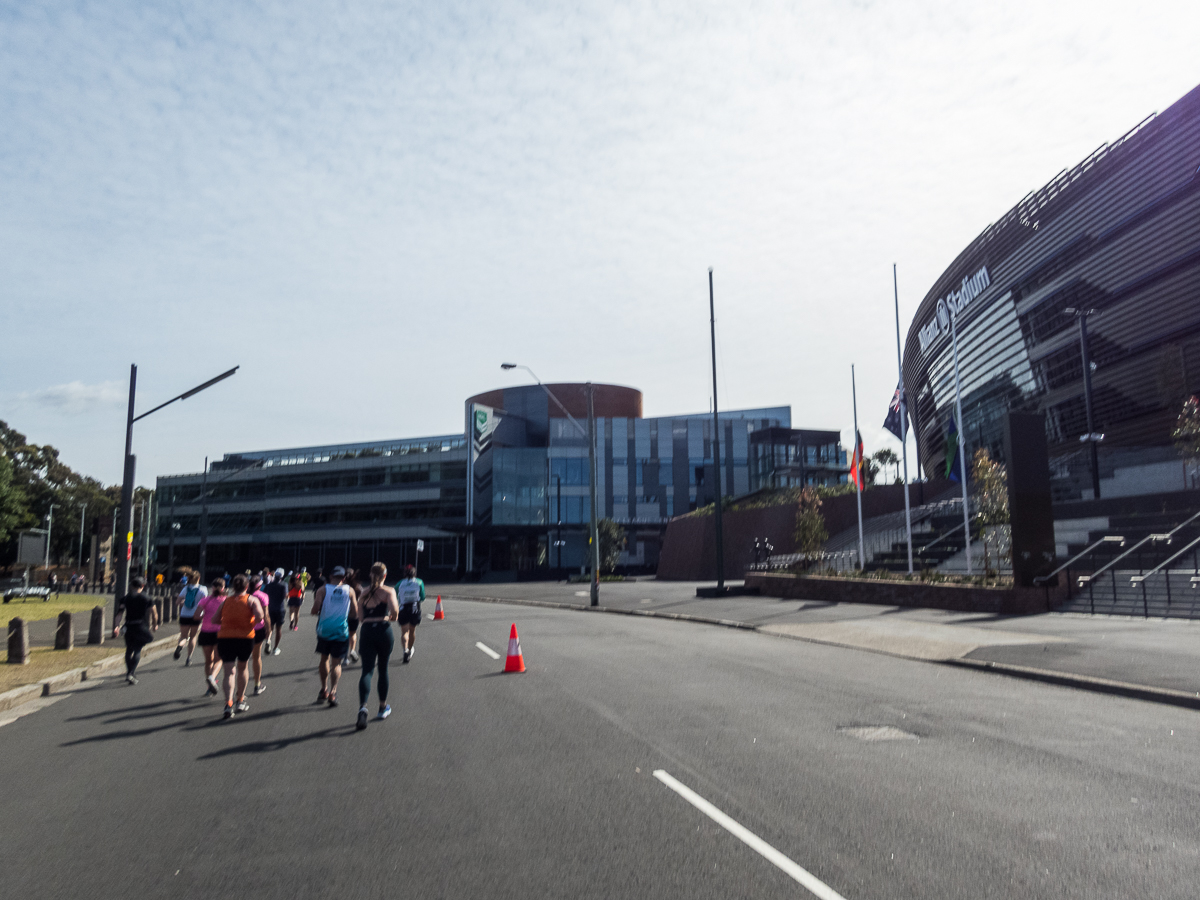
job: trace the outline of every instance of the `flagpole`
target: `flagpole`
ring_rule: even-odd
[[[963,498],[964,537],[967,575],[973,575],[970,541],[968,487],[967,471],[965,463],[965,447],[961,398],[961,390],[956,330],[956,314],[950,314],[955,383],[955,393],[957,420],[957,438]]]
[[[898,306],[898,286],[896,268],[894,263],[893,269],[895,308],[897,353],[899,379],[903,469],[904,473],[904,492],[907,544],[908,573],[913,575],[913,552],[909,484],[907,465],[907,394],[904,384],[904,375],[902,365],[899,311]]]
[[[856,388],[854,367],[852,363],[852,395],[854,426],[852,464],[855,468],[854,479],[856,486],[857,513],[859,542],[859,570],[865,570],[865,547],[863,527],[862,504],[862,461],[859,448],[859,432],[857,418]]]

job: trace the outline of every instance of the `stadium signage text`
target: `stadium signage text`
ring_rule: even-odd
[[[982,266],[974,275],[963,278],[959,289],[950,291],[945,297],[937,301],[935,315],[918,331],[922,353],[940,336],[950,332],[951,317],[955,317],[973,300],[990,285],[990,278],[986,266]]]

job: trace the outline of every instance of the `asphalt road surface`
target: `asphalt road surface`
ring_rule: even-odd
[[[0,886],[11,897],[287,898],[432,897],[805,897],[886,898],[1195,898],[1200,884],[1199,714],[1185,710],[707,625],[463,602],[449,604],[446,622],[422,624],[413,664],[392,663],[392,718],[355,732],[357,666],[347,672],[336,711],[314,703],[318,688],[310,620],[267,662],[267,690],[244,716],[223,722],[220,701],[202,699],[201,669],[161,658],[145,665],[136,688],[114,678],[0,726],[0,749],[8,772],[0,792],[4,839]],[[503,655],[513,621],[519,626],[528,673],[507,676],[477,642]]]

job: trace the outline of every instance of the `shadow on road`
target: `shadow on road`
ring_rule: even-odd
[[[293,745],[331,737],[347,737],[355,733],[355,725],[351,723],[346,725],[331,727],[304,735],[263,741],[257,741],[226,748],[199,756],[198,760],[216,759],[238,754],[256,754],[283,750]],[[236,718],[230,725],[236,725]]]
[[[118,710],[108,710],[86,715],[69,717],[65,720],[69,722],[84,721],[113,717],[119,717],[110,720],[117,721],[126,718],[137,718],[137,713],[160,709],[164,707],[175,707],[161,712],[146,713],[148,715],[157,715],[177,711],[186,706],[192,706],[199,702],[203,702],[204,698],[180,698],[172,700],[131,706]],[[121,688],[127,688],[123,684]]]

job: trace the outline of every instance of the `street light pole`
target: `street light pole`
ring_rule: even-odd
[[[207,528],[208,524],[207,491],[208,459],[206,455],[205,459],[201,493],[201,509],[199,526],[200,532],[200,538],[198,564],[201,584],[206,584]]]
[[[588,411],[588,427],[586,431],[553,393],[528,366],[511,363],[501,363],[501,369],[506,370],[521,368],[528,372],[578,431],[589,442],[590,494],[591,515],[590,520],[590,542],[593,572],[590,595],[592,606],[599,606],[599,559],[598,526],[596,513],[597,467],[595,447],[594,387],[591,382],[586,383]]]
[[[557,535],[556,545],[557,551],[557,568],[562,569],[561,555],[562,541],[561,531],[562,527],[561,506],[561,477],[555,474],[554,478],[556,483],[556,513]]]
[[[592,574],[590,594],[590,605],[596,608],[599,604],[599,566],[600,560],[598,534],[597,499],[596,427],[594,409],[594,386],[588,381],[587,391],[588,432],[590,479],[590,518]]]
[[[1079,325],[1086,416],[1087,434],[1081,437],[1081,440],[1090,444],[1090,462],[1093,491],[1093,499],[1100,499],[1100,480],[1098,464],[1098,443],[1104,436],[1096,433],[1094,425],[1090,359],[1087,326],[1087,318],[1097,311],[1093,309],[1086,309],[1066,308],[1065,313],[1076,315]]]
[[[136,392],[137,365],[132,363],[130,373],[123,481],[122,486],[119,524],[121,541],[119,545],[114,542],[114,553],[119,546],[121,555],[116,561],[116,582],[114,596],[114,605],[128,590],[128,586],[132,548],[132,511],[136,461],[132,452],[133,424],[176,401],[184,400],[235,374],[241,366],[235,367],[137,416],[134,415]]]
[[[47,576],[49,573],[50,546],[52,533],[53,515],[53,510],[58,504],[51,503],[49,509],[47,516],[46,545],[45,543],[45,566],[47,570]]]
[[[77,564],[77,568],[82,569],[82,550],[85,522],[87,503],[85,502],[81,506],[80,529],[79,544]]]
[[[723,594],[725,590],[724,579],[721,472],[720,449],[720,427],[717,397],[717,378],[715,332],[715,311],[713,285],[713,271],[711,266],[708,271],[710,294],[710,327],[713,383],[713,452],[716,495],[715,500],[715,538],[716,550],[717,594]]]

